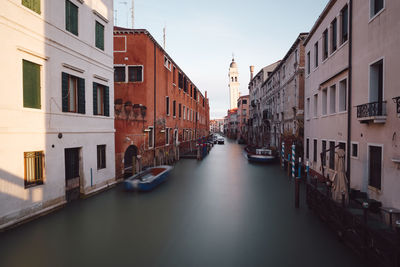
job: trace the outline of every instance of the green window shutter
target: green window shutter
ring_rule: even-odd
[[[41,108],[40,85],[40,65],[24,60],[23,61],[23,105],[24,107],[40,109]]]
[[[23,5],[28,8],[39,14],[41,14],[40,1],[41,0],[22,0],[22,5]]]
[[[110,116],[109,107],[109,87],[107,86],[105,86],[104,97],[104,116]]]
[[[68,112],[68,81],[69,75],[66,73],[62,72],[62,112]]]
[[[95,36],[95,43],[96,47],[102,50],[104,50],[104,26],[100,23],[96,21]]]
[[[66,30],[76,35],[78,35],[78,7],[68,0],[66,0],[65,5],[65,16],[66,26]]]
[[[85,114],[85,80],[81,78],[78,78],[78,113]]]
[[[95,83],[93,83],[93,115],[97,115],[97,84]]]

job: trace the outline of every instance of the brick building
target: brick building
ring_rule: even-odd
[[[196,144],[198,139],[209,135],[209,102],[207,98],[207,92],[203,95],[197,87],[156,41],[147,30],[135,29],[127,29],[116,27],[114,28],[115,110],[116,176],[120,177],[129,175],[136,172],[144,167],[163,164],[167,164],[179,159],[179,154],[185,153],[196,148]]]
[[[237,102],[238,102],[237,107],[238,105],[238,115],[237,113],[238,121],[238,139],[242,142],[247,142],[248,134],[248,129],[249,109],[249,95],[244,95],[246,96],[240,96]]]

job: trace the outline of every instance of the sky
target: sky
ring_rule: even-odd
[[[282,59],[294,42],[300,32],[309,32],[329,0],[249,0],[245,1],[233,0],[205,0],[201,1],[175,0],[134,0],[134,27],[140,29],[147,29],[159,43],[163,45],[163,28],[166,27],[166,50],[173,59],[203,94],[207,91],[210,103],[210,115],[211,119],[224,117],[229,107],[229,86],[228,73],[233,54],[238,65],[239,73],[240,91],[241,95],[247,95],[250,76],[249,65],[255,65],[255,75],[261,68]],[[132,0],[114,0],[115,17],[117,26],[132,28],[131,13]]]

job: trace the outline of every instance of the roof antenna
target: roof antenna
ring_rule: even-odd
[[[131,15],[131,24],[133,30],[134,28],[134,0],[132,0]]]
[[[166,45],[166,26],[164,26],[163,31],[163,48],[165,51]]]

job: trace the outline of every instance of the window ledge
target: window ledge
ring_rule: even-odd
[[[375,20],[378,16],[380,16],[381,13],[385,11],[386,8],[385,7],[377,13],[372,17],[370,19],[368,23],[368,24]]]
[[[369,117],[357,118],[360,123],[366,123],[368,124],[372,122],[373,123],[378,124],[382,124],[386,123],[386,120],[387,116],[373,116]]]

